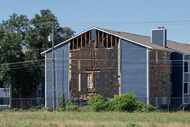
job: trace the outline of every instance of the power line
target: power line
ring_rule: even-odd
[[[0,64],[2,66],[15,65],[21,64],[20,65],[27,63],[31,63],[36,62],[44,61],[44,59],[39,59],[37,60],[29,60],[25,61],[13,62],[4,63]]]
[[[181,20],[153,20],[139,21],[121,21],[117,22],[119,21],[113,22],[108,21],[106,22],[102,22],[102,21],[98,23],[112,23],[127,24],[147,24],[162,23],[190,23],[190,19],[183,19]]]
[[[69,59],[69,58],[66,60],[65,60],[60,57],[58,59],[56,56],[55,60],[56,62],[65,63],[63,62],[68,62],[69,60],[74,61],[80,61],[78,60],[83,61],[97,61],[97,62],[101,61],[106,62],[110,62],[110,60],[114,60],[117,61],[117,59],[112,58],[114,59],[107,58],[109,59],[96,59],[98,58],[94,59],[82,59],[84,58],[80,59]],[[12,62],[4,63],[0,64],[0,66],[16,65],[25,65],[34,63],[39,62],[44,62],[45,60],[45,58],[41,59],[35,60],[29,60],[16,62]],[[158,60],[158,61],[163,62],[190,62],[190,60],[160,60],[162,59]],[[136,61],[132,62],[129,62],[125,60],[124,62],[122,59],[122,63],[125,64],[135,64],[133,63],[140,64],[144,64],[147,62],[134,62]],[[46,58],[47,62],[52,60],[51,56],[50,58]],[[153,60],[149,62],[154,62],[154,60]],[[158,63],[159,65],[159,62]]]
[[[146,20],[142,21],[144,20],[139,21],[141,20],[136,21],[138,20],[134,21],[136,20],[132,21],[88,21],[86,22],[87,21],[81,22],[77,22],[77,24],[94,24],[99,23],[103,23],[107,24],[105,23],[111,24],[109,23],[114,24],[147,24],[162,23],[190,23],[190,18],[188,19],[172,20]],[[54,22],[56,21],[41,21],[39,22],[35,22],[35,24],[46,24],[50,23],[50,25]]]

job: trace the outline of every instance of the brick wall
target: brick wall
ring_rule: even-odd
[[[70,51],[71,61],[71,71],[70,90],[71,96],[72,98],[85,97],[89,95],[90,94],[100,94],[106,97],[111,97],[119,92],[118,79],[117,52],[117,48],[115,47],[113,48],[84,48],[73,50]],[[94,88],[92,89],[88,89],[87,86],[87,75],[93,72],[93,76]],[[78,76],[80,72],[81,76],[81,91],[79,91],[79,81]]]
[[[152,50],[151,49],[149,56],[150,60],[149,65],[149,85],[150,85],[149,89],[150,93],[150,103],[154,105],[155,105],[156,101],[156,97],[170,97],[171,95],[171,74],[170,53],[166,51]]]

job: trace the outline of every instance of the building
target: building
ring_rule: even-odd
[[[0,110],[3,109],[10,108],[11,106],[11,92],[10,88],[0,88]]]
[[[94,27],[77,35],[55,46],[53,53],[52,48],[41,53],[45,56],[45,107],[52,107],[55,102],[57,107],[64,99],[85,99],[94,94],[100,94],[108,98],[117,94],[121,94],[129,92],[133,92],[141,100],[147,103],[156,104],[157,102],[156,98],[173,97],[181,99],[177,102],[181,104],[190,102],[189,95],[190,97],[190,45],[167,40],[167,30],[162,27],[152,30],[152,34],[151,37],[131,33],[114,31],[101,28]],[[54,53],[55,58],[55,62],[51,61]],[[55,90],[54,88],[53,81],[55,81]],[[171,103],[176,103],[173,99]],[[54,67],[56,71],[52,71]]]

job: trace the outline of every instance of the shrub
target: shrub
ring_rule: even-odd
[[[106,108],[106,101],[104,97],[100,95],[96,95],[91,97],[90,98],[88,102],[88,103],[90,107],[93,111],[104,111]]]
[[[154,107],[154,106],[149,104],[148,106],[147,104],[147,107],[148,111],[153,112],[151,111],[156,111],[156,107]]]
[[[136,110],[137,108],[137,100],[134,94],[130,93],[126,94],[113,96],[115,97],[109,102],[108,107],[108,111],[127,111],[131,112]]]
[[[65,101],[64,97],[63,100],[61,97],[61,102],[57,110],[58,111],[65,111],[66,109],[66,104],[71,102],[67,101],[69,102]]]
[[[76,105],[71,101],[67,101],[65,104],[65,110],[68,111],[78,111],[78,106]]]
[[[143,102],[138,101],[137,104],[137,111],[144,112],[149,111],[152,112],[150,111],[154,111],[157,109],[155,107],[149,104],[148,105]]]
[[[143,112],[147,111],[146,108],[146,104],[144,102],[138,101],[137,104],[137,111],[139,112]]]

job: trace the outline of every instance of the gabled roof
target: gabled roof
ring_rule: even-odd
[[[113,34],[123,38],[124,39],[126,39],[137,43],[137,42],[141,44],[142,45],[146,46],[147,47],[151,47],[152,49],[165,50],[170,50],[167,48],[165,48],[156,44],[150,42],[151,38],[147,36],[139,35],[127,32],[122,32],[116,31],[105,29],[100,29],[106,31]]]
[[[145,45],[152,47],[153,49],[166,50],[176,51],[178,52],[190,54],[190,44],[183,43],[170,40],[167,40],[167,48],[165,48],[156,44],[151,43],[151,37],[149,36],[140,35],[132,33],[124,32],[115,31],[111,30],[104,29],[104,30],[117,35],[120,36],[127,38],[136,42],[138,42]]]
[[[182,53],[186,54],[190,54],[190,44],[176,42],[174,41],[168,41],[168,47]]]
[[[169,40],[167,42],[167,48],[165,48],[159,45],[152,43],[151,42],[151,37],[142,35],[134,34],[135,33],[123,32],[115,31],[102,28],[94,27],[90,28],[90,29],[80,33],[73,37],[55,46],[55,48],[59,48],[58,47],[63,45],[67,43],[74,38],[75,38],[86,32],[91,31],[89,30],[95,29],[106,33],[111,34],[120,38],[131,42],[144,47],[146,48],[153,49],[162,50],[171,51],[175,51],[183,53],[190,54],[190,44],[186,44]],[[42,54],[46,53],[52,50],[51,49],[51,48],[41,53]]]

